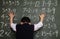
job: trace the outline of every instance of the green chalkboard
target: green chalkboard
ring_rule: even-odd
[[[9,21],[8,11],[12,10],[12,12],[13,10],[15,14],[16,14],[14,19],[14,23],[19,23],[19,21],[20,21],[22,17],[26,16],[30,18],[31,19],[31,23],[34,24],[39,22],[39,15],[41,12],[45,12],[46,13],[46,17],[45,18],[43,27],[38,30],[39,31],[34,32],[34,39],[60,39],[60,32],[59,34],[60,30],[60,0],[0,0],[0,39],[16,39],[16,37],[14,36],[16,36],[14,31],[10,28]]]

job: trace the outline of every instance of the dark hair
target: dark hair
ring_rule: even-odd
[[[23,17],[21,20],[21,22],[27,22],[27,23],[31,22],[29,18],[27,17]]]

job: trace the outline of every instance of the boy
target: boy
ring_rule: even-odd
[[[20,23],[18,24],[13,23],[13,19],[15,15],[13,12],[9,12],[9,15],[8,13],[10,20],[10,25],[12,29],[16,32],[16,39],[33,39],[33,35],[34,31],[38,30],[40,28],[43,26],[43,22],[45,15],[46,14],[41,13],[43,14],[39,15],[40,19],[39,23],[32,25],[30,19],[28,17],[24,17],[22,18]]]

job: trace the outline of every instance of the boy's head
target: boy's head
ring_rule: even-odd
[[[21,22],[26,23],[30,23],[31,22],[29,18],[27,17],[23,17],[21,20]]]

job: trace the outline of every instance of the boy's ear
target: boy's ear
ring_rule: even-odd
[[[30,23],[29,23],[30,25],[32,24]]]
[[[23,24],[23,22],[20,22],[20,24]]]

